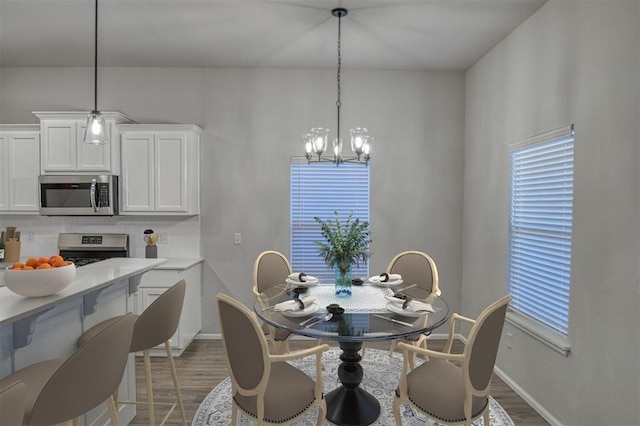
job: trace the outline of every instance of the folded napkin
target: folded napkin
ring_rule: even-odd
[[[279,303],[274,306],[274,311],[295,311],[303,309],[311,305],[315,302],[315,298],[307,296],[299,299],[288,300],[284,302]],[[304,307],[301,307],[299,301],[301,301]]]
[[[301,282],[299,283],[310,282],[317,282],[318,280],[316,277],[310,276],[302,272],[300,273],[295,273],[289,274],[288,279],[292,281]]]
[[[380,282],[394,282],[399,280],[403,277],[399,274],[392,274],[382,273],[382,274],[374,276],[370,278],[369,277],[369,281]]]
[[[430,304],[414,300],[410,300],[404,310],[415,312],[434,312],[433,308]],[[384,295],[385,299],[394,304],[402,308],[402,307],[406,300],[390,296]]]

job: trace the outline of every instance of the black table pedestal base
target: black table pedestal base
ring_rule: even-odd
[[[359,387],[363,376],[362,368],[359,363],[361,359],[359,352],[362,342],[340,342],[340,347],[343,351],[340,357],[342,361],[338,370],[338,377],[342,385],[325,396],[327,407],[326,419],[338,425],[368,425],[376,421],[380,413],[380,405],[375,397]]]

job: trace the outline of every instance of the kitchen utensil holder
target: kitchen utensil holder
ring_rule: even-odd
[[[6,240],[5,243],[5,262],[18,262],[20,259],[21,242],[14,240]]]
[[[147,245],[145,251],[145,257],[148,258],[157,258],[157,246],[155,245]]]

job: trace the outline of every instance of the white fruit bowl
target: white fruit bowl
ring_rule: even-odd
[[[22,270],[12,270],[10,267],[6,268],[4,275],[4,281],[8,289],[19,295],[29,297],[41,297],[55,294],[63,290],[71,284],[75,277],[76,273],[76,265],[72,263],[66,266],[48,269]]]

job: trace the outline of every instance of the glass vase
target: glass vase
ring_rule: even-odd
[[[335,293],[336,297],[343,298],[351,297],[352,293],[351,262],[336,261],[334,265],[335,281]]]

